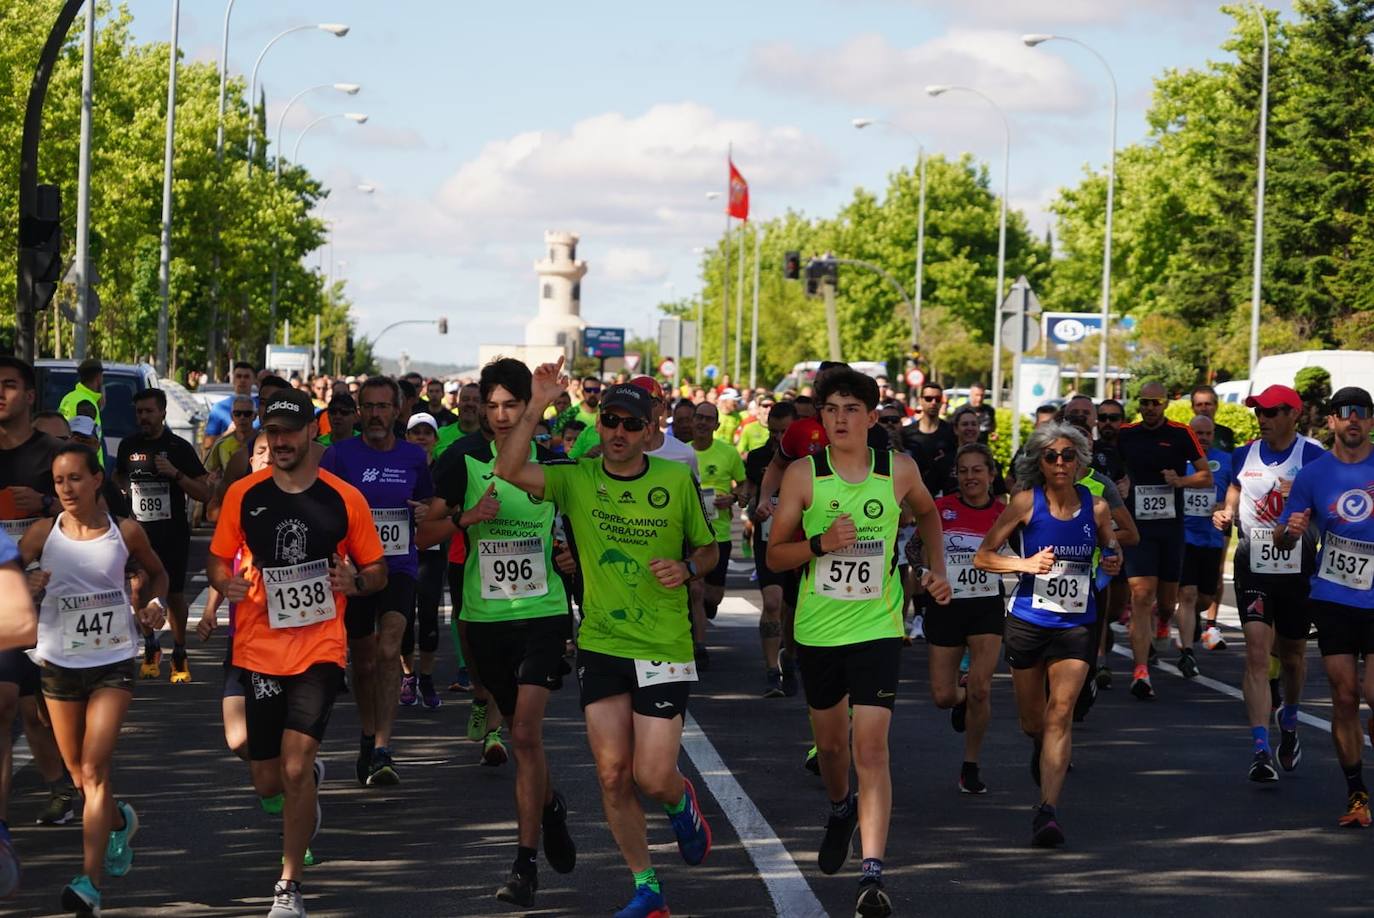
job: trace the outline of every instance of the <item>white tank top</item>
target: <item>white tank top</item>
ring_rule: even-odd
[[[1284,461],[1268,465],[1261,457],[1261,440],[1251,442],[1243,467],[1233,470],[1235,481],[1241,492],[1238,506],[1240,537],[1248,541],[1251,532],[1257,529],[1273,529],[1282,514],[1285,500],[1278,487],[1281,480],[1292,481],[1303,466],[1305,445],[1309,443],[1320,445],[1316,440],[1298,434]]]
[[[115,521],[108,516],[109,528],[97,538],[85,541],[73,540],[61,531],[65,512],[56,517],[41,553],[40,567],[51,574],[40,608],[36,656],[50,663],[69,668],[89,668],[127,660],[136,655],[137,622],[126,589],[125,574],[129,553]]]

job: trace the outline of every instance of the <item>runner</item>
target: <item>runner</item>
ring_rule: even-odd
[[[950,422],[956,435],[957,449],[969,444],[986,442],[979,426],[982,415],[973,407],[962,407],[956,411]],[[992,473],[992,495],[1001,498],[1007,495],[1008,489],[999,464],[993,459]],[[961,490],[956,461],[951,467],[949,478],[941,483],[941,495],[957,495]]]
[[[1214,424],[1213,445],[1227,454],[1228,459],[1236,447],[1234,430],[1217,422],[1216,417],[1219,405],[1219,399],[1215,389],[1209,385],[1196,386],[1190,395],[1191,408],[1195,416],[1205,416]],[[1232,533],[1229,528],[1222,533],[1222,548],[1218,563],[1217,579],[1220,584]],[[1206,621],[1214,629],[1219,610],[1220,594],[1214,595],[1211,603],[1204,608]],[[1210,641],[1204,638],[1204,645],[1211,649],[1224,649],[1226,645],[1219,630],[1215,630]],[[1199,622],[1198,633],[1202,637],[1203,623]]]
[[[208,454],[221,437],[236,426],[233,414],[234,402],[240,397],[248,398],[256,404],[253,394],[256,372],[254,366],[250,363],[240,361],[234,363],[230,375],[233,392],[225,398],[218,401],[212,406],[202,433],[201,450]]]
[[[206,453],[204,463],[213,481],[218,481],[232,455],[249,443],[253,434],[253,423],[257,416],[256,406],[251,396],[234,396],[231,408],[232,426],[227,433],[214,443]]]
[[[541,465],[515,449],[499,454],[495,474],[539,499],[550,499],[567,514],[587,586],[577,661],[581,701],[600,782],[606,818],[635,882],[635,895],[616,918],[652,918],[668,914],[660,882],[650,862],[643,811],[635,790],[660,803],[671,821],[682,857],[689,864],[700,864],[711,850],[711,835],[691,783],[678,772],[677,763],[691,682],[696,680],[685,582],[716,565],[716,544],[688,469],[677,463],[643,455],[654,410],[650,396],[636,386],[616,385],[606,390],[598,418],[603,456],[570,464]],[[516,443],[527,442],[544,410],[560,390],[561,360],[534,371],[530,403],[509,438]],[[681,560],[684,544],[692,549],[688,560]]]
[[[1134,667],[1130,692],[1141,701],[1156,698],[1148,667],[1151,642],[1156,633],[1154,613],[1165,623],[1175,607],[1183,557],[1183,489],[1211,489],[1213,480],[1202,449],[1189,427],[1166,418],[1167,393],[1159,382],[1146,382],[1139,392],[1138,403],[1142,421],[1123,426],[1118,437],[1120,451],[1131,480],[1131,496],[1128,504],[1140,535],[1139,544],[1125,547],[1125,569],[1130,590],[1131,616],[1131,639]]]
[[[958,444],[954,429],[950,423],[939,417],[944,398],[942,387],[933,382],[926,382],[920,389],[919,413],[916,421],[902,429],[903,442],[907,450],[916,462],[923,481],[929,482],[937,489],[949,480],[954,464],[954,457]]]
[[[22,564],[40,563],[29,579],[30,589],[40,603],[36,659],[41,667],[44,701],[63,760],[82,795],[83,872],[63,888],[62,907],[76,915],[99,917],[101,910],[100,880],[103,872],[116,878],[127,874],[133,862],[132,842],[139,825],[133,807],[115,798],[111,785],[111,762],[120,729],[133,694],[136,627],[161,628],[166,616],[167,573],[140,525],[130,519],[118,523],[98,504],[102,474],[96,454],[84,445],[68,444],[56,450],[51,474],[62,511],[55,519],[40,519],[26,531],[19,544]],[[126,568],[132,560],[141,570],[142,594],[136,614],[126,589]]]
[[[283,795],[283,863],[269,918],[305,918],[300,879],[306,850],[320,823],[317,789],[325,770],[317,755],[345,671],[347,598],[381,591],[388,581],[385,557],[365,499],[355,488],[314,464],[311,442],[315,433],[312,404],[302,392],[281,391],[263,399],[263,431],[272,451],[272,467],[254,473],[229,488],[211,546],[207,573],[211,584],[236,606],[233,664],[245,672],[248,746],[255,789],[260,798]],[[236,574],[232,565],[241,551],[252,561]]]
[[[18,563],[20,558],[17,545],[0,529],[0,618],[0,651],[32,646],[37,641],[37,620],[27,587],[27,581]],[[0,850],[0,897],[9,895],[18,879],[18,873],[12,851]],[[4,846],[9,844],[6,830]]]
[[[436,709],[443,704],[432,679],[439,638],[439,611],[442,602],[447,561],[447,539],[438,543],[419,548],[416,579],[417,609],[415,619],[407,623],[401,646],[401,664],[403,675],[399,701],[404,707],[422,703],[427,709]],[[426,412],[418,412],[408,418],[406,439],[422,449],[430,459],[430,470],[433,466],[432,450],[437,440],[438,418]],[[435,379],[430,387],[431,394],[439,384]],[[418,666],[415,656],[418,643]]]
[[[1342,827],[1361,828],[1371,826],[1370,798],[1361,772],[1364,737],[1360,722],[1360,695],[1374,709],[1374,668],[1369,661],[1374,648],[1374,457],[1369,436],[1374,429],[1374,402],[1366,389],[1346,386],[1334,394],[1328,403],[1328,423],[1335,435],[1331,453],[1306,465],[1297,473],[1273,538],[1277,546],[1292,548],[1314,530],[1320,533],[1322,544],[1320,562],[1312,579],[1308,611],[1317,628],[1319,648],[1332,692],[1332,738],[1347,785],[1347,809],[1337,822]],[[1359,674],[1359,658],[1366,660],[1363,683]]]
[[[114,471],[119,486],[128,497],[135,518],[142,526],[168,574],[168,618],[174,644],[170,677],[172,684],[185,684],[191,681],[185,646],[189,606],[184,592],[191,532],[186,498],[207,502],[211,494],[208,475],[193,446],[166,428],[166,393],[160,389],[146,389],[134,394],[134,412],[140,431],[121,440]],[[161,653],[158,632],[144,632],[144,659],[139,671],[140,678],[159,678]]]
[[[921,580],[937,603],[949,603],[939,515],[913,461],[903,454],[869,447],[869,431],[876,425],[878,390],[873,378],[844,366],[817,374],[816,393],[829,446],[806,461],[792,463],[784,474],[768,554],[768,565],[779,572],[806,566],[799,592],[795,631],[801,673],[831,812],[817,859],[821,871],[833,875],[845,865],[856,828],[861,829],[863,861],[856,908],[858,916],[889,916],[892,907],[881,878],[893,797],[886,744],[898,683],[902,641],[902,588],[896,577],[896,543],[902,504],[909,503],[915,510],[929,570]],[[849,783],[851,707],[855,766],[862,795],[857,801]]]
[[[1006,655],[1012,674],[1021,728],[1032,739],[1031,774],[1042,794],[1032,820],[1032,845],[1053,848],[1066,840],[1056,812],[1071,757],[1072,710],[1089,672],[1094,651],[1093,621],[1096,614],[1094,557],[1101,550],[1101,569],[1109,576],[1121,568],[1121,556],[1106,501],[1095,497],[1078,481],[1088,469],[1089,443],[1080,431],[1067,425],[1050,423],[1034,430],[1016,467],[1016,479],[1029,487],[1015,494],[982,543],[975,557],[975,567],[995,574],[1016,573],[1020,579],[1005,627]],[[1000,554],[1016,529],[1021,528],[1021,557]]]
[[[1225,506],[1214,513],[1214,523],[1219,529],[1234,524],[1238,527],[1237,546],[1233,561],[1235,595],[1246,644],[1245,672],[1242,687],[1254,744],[1249,779],[1263,784],[1279,780],[1269,739],[1268,724],[1276,706],[1269,686],[1270,656],[1277,648],[1282,684],[1282,704],[1278,711],[1280,734],[1278,761],[1285,771],[1295,770],[1303,754],[1297,730],[1300,695],[1306,672],[1305,653],[1310,624],[1307,609],[1311,575],[1315,572],[1315,535],[1304,536],[1301,547],[1277,545],[1271,535],[1284,511],[1286,499],[1297,473],[1325,453],[1320,443],[1295,432],[1303,402],[1295,389],[1276,385],[1246,399],[1246,406],[1254,409],[1261,437],[1233,452],[1232,460],[1233,479],[1227,491]]]
[[[385,589],[354,600],[345,616],[353,674],[351,689],[358,708],[361,733],[355,772],[360,785],[389,786],[400,782],[391,753],[391,736],[401,689],[400,649],[407,623],[415,618],[418,562],[414,526],[424,520],[433,491],[426,452],[394,434],[401,405],[401,389],[391,377],[373,376],[360,387],[359,402],[363,424],[362,436],[334,443],[325,452],[319,466],[359,489],[365,498],[385,553],[388,573]]]
[[[902,585],[903,596],[902,615],[905,630],[903,641],[908,646],[917,641],[924,641],[924,592],[917,593],[918,584],[919,554],[911,549],[916,533],[915,518],[907,507],[902,507],[896,551],[898,565],[897,574]],[[902,452],[902,431],[905,412],[901,404],[895,401],[885,401],[878,405],[878,426],[869,432],[881,431],[887,438],[886,448]]]
[[[751,495],[751,514],[754,520],[753,549],[757,581],[761,596],[759,633],[765,673],[764,698],[789,697],[796,694],[795,662],[792,658],[790,642],[784,642],[784,608],[789,619],[794,612],[799,582],[794,572],[775,573],[766,564],[767,549],[777,497],[761,503],[757,496],[765,473],[774,458],[780,440],[795,416],[795,409],[790,403],[784,402],[770,406],[766,422],[769,438],[764,444],[749,452],[745,462],[745,472]]]
[[[1187,489],[1184,495],[1185,529],[1185,549],[1176,616],[1180,645],[1179,670],[1185,678],[1194,678],[1200,673],[1192,650],[1198,609],[1207,609],[1221,591],[1221,574],[1227,537],[1212,524],[1215,508],[1223,505],[1232,480],[1231,452],[1214,446],[1215,425],[1207,415],[1198,414],[1189,423],[1205,453],[1214,481],[1213,489]],[[1214,647],[1221,643],[1220,632],[1213,619],[1202,636],[1205,646]]]
[[[988,791],[979,774],[979,754],[991,714],[990,695],[992,679],[1000,653],[1005,614],[1003,579],[973,566],[974,554],[1006,506],[992,494],[996,464],[988,447],[976,441],[959,447],[955,461],[959,490],[936,500],[943,533],[943,550],[949,569],[952,598],[948,605],[930,604],[925,612],[925,637],[929,645],[929,664],[932,694],[937,708],[950,710],[953,730],[964,734],[964,753],[958,785],[963,794],[980,795]],[[967,650],[970,665],[966,678],[960,679],[959,663]],[[978,415],[969,411],[964,416],[972,421]]]
[[[720,413],[715,405],[703,403],[696,407],[695,423],[692,446],[696,453],[704,509],[716,536],[718,553],[715,567],[704,576],[704,619],[714,620],[723,597],[732,545],[731,532],[734,505],[747,503],[741,486],[746,484],[745,466],[731,441],[716,437],[720,424]],[[699,668],[705,668],[700,662],[705,656],[705,621],[695,623]]]
[[[551,691],[561,688],[563,674],[570,671],[563,658],[565,642],[572,636],[568,600],[562,579],[554,572],[553,533],[557,507],[552,500],[532,500],[512,484],[492,478],[497,458],[508,449],[538,463],[568,462],[516,435],[531,398],[531,373],[521,360],[500,358],[484,366],[479,381],[487,423],[495,436],[446,465],[447,474],[436,483],[436,496],[430,511],[439,517],[461,512],[462,537],[478,563],[466,565],[462,614],[476,669],[504,719],[511,724],[516,756],[517,853],[509,879],[495,894],[500,901],[530,907],[538,887],[536,857],[542,827],[546,859],[558,873],[570,873],[575,866],[576,850],[566,825],[568,805],[554,788],[543,744],[543,720]]]
[[[1093,443],[1092,468],[1114,484],[1119,497],[1123,499],[1129,494],[1130,482],[1124,461],[1118,449],[1119,434],[1125,418],[1123,405],[1115,399],[1105,399],[1097,405],[1095,429],[1098,437]],[[1113,635],[1109,624],[1122,621],[1129,604],[1129,584],[1124,572],[1112,577],[1105,591],[1105,619],[1099,627],[1096,682],[1099,689],[1110,689],[1112,685],[1112,672],[1108,664],[1110,647],[1113,642]],[[1114,519],[1119,516],[1113,504]]]

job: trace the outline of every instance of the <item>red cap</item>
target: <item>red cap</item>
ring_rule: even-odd
[[[628,384],[635,386],[645,391],[652,397],[660,400],[664,398],[664,394],[661,386],[654,378],[646,375],[640,375],[631,379]]]
[[[1258,395],[1247,397],[1244,404],[1248,407],[1269,409],[1281,406],[1287,406],[1296,412],[1300,412],[1303,407],[1301,398],[1295,390],[1289,387],[1280,385],[1270,385]]]
[[[793,460],[820,452],[828,445],[828,436],[819,420],[812,418],[802,418],[794,421],[789,425],[780,442],[781,451],[785,459]]]

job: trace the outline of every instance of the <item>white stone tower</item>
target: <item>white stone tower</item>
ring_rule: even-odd
[[[586,262],[576,260],[576,248],[579,238],[577,234],[568,232],[545,231],[546,256],[534,265],[538,278],[538,313],[525,327],[525,346],[559,346],[571,359],[580,345],[582,331],[586,324],[580,316],[580,282],[588,269]]]

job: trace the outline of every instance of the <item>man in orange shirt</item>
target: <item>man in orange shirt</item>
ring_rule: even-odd
[[[383,549],[360,491],[319,467],[310,450],[315,431],[313,407],[305,393],[287,389],[264,401],[262,432],[271,447],[271,466],[233,483],[226,495],[206,566],[210,583],[236,606],[233,664],[244,671],[249,755],[255,788],[261,798],[283,794],[283,864],[269,918],[305,918],[299,882],[306,846],[320,825],[317,786],[323,775],[323,764],[316,758],[343,676],[346,657],[344,614],[348,597],[380,592],[388,581]],[[232,559],[243,550],[242,569],[235,575]]]

